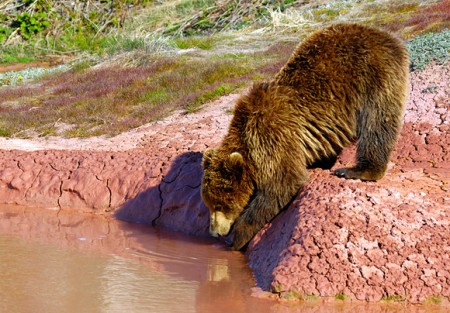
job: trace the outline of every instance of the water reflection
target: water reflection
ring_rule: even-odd
[[[184,281],[147,268],[144,264],[117,256],[95,255],[57,248],[53,245],[43,244],[31,244],[15,237],[0,235],[0,274],[1,280],[0,289],[1,299],[0,312],[148,312],[154,310],[158,312],[195,312],[195,291],[198,283],[191,281]],[[176,301],[172,298],[176,293]]]
[[[251,289],[255,284],[243,254],[230,252],[211,239],[196,239],[145,226],[106,219],[102,217],[47,210],[30,210],[4,205],[0,209],[0,312],[95,312],[201,312],[261,312],[285,313],[302,312],[381,312],[447,312],[446,308],[429,306],[373,305],[353,303],[321,304],[314,302],[278,302],[251,296]]]
[[[93,216],[48,210],[29,210],[13,206],[1,206],[0,214],[0,312],[199,312],[198,294],[201,289],[210,290],[210,284],[231,284],[233,293],[249,295],[253,280],[242,254],[229,252],[222,246],[209,239],[190,238],[179,234],[168,233],[160,229]],[[201,301],[206,301],[214,303],[214,299],[200,297]],[[220,297],[230,300],[230,295]]]

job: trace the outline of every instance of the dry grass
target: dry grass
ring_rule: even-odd
[[[450,27],[450,0],[442,0],[438,2],[432,1],[408,0],[380,0],[376,1],[320,1],[314,5],[309,5],[291,8],[283,12],[275,10],[270,10],[271,23],[267,30],[278,32],[307,32],[331,23],[348,21],[381,27],[399,34],[406,38],[411,38],[424,32],[435,31],[439,31]]]

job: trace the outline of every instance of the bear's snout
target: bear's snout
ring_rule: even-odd
[[[224,236],[228,235],[229,232],[234,221],[226,217],[224,213],[220,212],[213,212],[212,214],[211,212],[210,223],[210,233],[213,237]]]

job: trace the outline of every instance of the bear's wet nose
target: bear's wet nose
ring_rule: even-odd
[[[218,236],[219,238],[219,234],[215,231],[213,230],[211,226],[210,225],[210,229],[209,231],[210,235],[217,238]]]

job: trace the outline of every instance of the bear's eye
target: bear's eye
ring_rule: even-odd
[[[229,193],[233,192],[233,188],[231,187],[224,187],[223,190],[224,192]]]
[[[214,209],[216,210],[214,211],[219,211],[219,212],[223,211],[223,206],[219,204],[217,205],[215,205]]]

